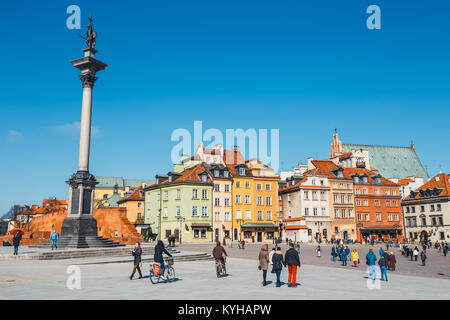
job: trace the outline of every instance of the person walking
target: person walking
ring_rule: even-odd
[[[388,280],[387,275],[387,271],[388,261],[386,260],[384,255],[381,255],[379,260],[378,263],[380,267],[381,275],[381,280],[389,281]]]
[[[420,255],[422,263],[422,266],[425,266],[426,265],[426,261],[427,257],[425,253],[425,251],[422,251]]]
[[[347,266],[347,252],[345,249],[341,251],[341,256],[342,266]]]
[[[130,277],[129,277],[131,281],[136,271],[137,270],[139,274],[139,279],[142,279],[142,275],[140,267],[141,265],[141,261],[142,249],[139,242],[137,242],[134,249],[133,248],[132,254],[134,257],[134,265],[132,273]]]
[[[266,279],[267,275],[267,271],[269,263],[269,259],[268,244],[264,244],[261,249],[259,255],[259,269],[262,270],[263,276],[263,286],[266,286],[267,284]]]
[[[317,257],[321,257],[321,248],[319,244],[318,247],[316,249]]]
[[[281,286],[280,277],[283,266],[283,265],[286,266],[281,249],[279,248],[281,247],[277,247],[275,252],[272,257],[273,267],[273,269],[276,274],[277,280],[276,287],[280,287]]]
[[[347,245],[346,248],[344,250],[346,254],[347,259],[350,261],[351,261],[351,252],[349,248],[348,247]]]
[[[288,287],[295,287],[296,283],[297,267],[300,268],[300,261],[299,254],[294,248],[294,244],[290,242],[290,247],[287,251],[285,255],[285,263],[288,267],[288,273],[289,271],[288,280]]]
[[[20,230],[17,232],[16,232],[12,240],[14,248],[13,255],[18,255],[18,247],[19,249],[20,242],[22,239],[22,235]]]
[[[391,271],[395,271],[396,265],[396,258],[393,252],[391,250],[389,257],[389,268]]]
[[[369,251],[366,256],[366,263],[369,267],[369,278],[372,278],[374,281],[376,277],[376,264],[377,258],[375,254],[373,253],[372,249],[369,249]]]
[[[296,245],[296,249],[299,255],[300,253],[300,242],[297,241]]]
[[[57,241],[59,240],[59,236],[57,232],[54,229],[50,237],[51,245],[51,249],[53,252],[54,248],[57,249]]]
[[[380,247],[379,254],[381,257],[384,253],[384,251],[382,247]]]
[[[355,248],[351,254],[352,262],[353,260],[354,267],[358,267],[359,259],[359,255]]]
[[[386,250],[383,254],[384,259],[385,257],[386,265],[387,269],[389,270],[389,254]]]
[[[336,250],[334,246],[331,248],[331,253],[332,261],[335,262],[336,252]]]
[[[447,244],[446,243],[443,247],[443,250],[442,248],[444,256],[446,256],[448,252],[449,249]]]
[[[414,249],[413,253],[414,257],[414,260],[417,261],[418,261],[419,252],[419,248],[418,250],[417,245]]]

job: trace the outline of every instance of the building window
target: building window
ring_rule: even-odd
[[[365,214],[365,219],[366,221],[370,221],[370,215],[369,214]]]
[[[387,200],[386,202],[386,206],[389,207],[390,207],[390,200]]]
[[[415,213],[415,207],[411,207],[411,212],[414,213]]]
[[[379,221],[381,221],[381,214],[377,214],[376,216],[376,220]]]
[[[251,204],[251,199],[250,195],[245,195],[245,204]]]
[[[245,174],[245,168],[241,167],[239,169],[239,174],[242,176],[246,175]]]
[[[271,184],[266,184],[266,191],[270,191],[271,189]]]
[[[168,209],[169,208],[165,207],[163,209],[163,217],[167,218],[168,216]]]
[[[220,184],[214,184],[214,191],[216,192],[220,192]]]
[[[323,186],[324,186],[324,180],[320,180],[320,185]]]
[[[208,180],[207,179],[207,175],[202,175],[201,178],[202,182],[207,182]]]
[[[379,189],[374,189],[374,194],[377,195],[379,194]]]
[[[226,206],[230,206],[230,199],[229,198],[225,198],[224,201],[224,205]]]
[[[354,209],[349,209],[349,217],[352,218],[354,217],[353,210]]]
[[[246,210],[246,220],[251,220],[251,211],[250,210]]]
[[[192,216],[197,217],[198,215],[198,208],[197,206],[193,206],[192,209]]]
[[[235,199],[236,204],[241,204],[241,195],[237,195],[236,194]]]
[[[272,215],[271,211],[267,211],[266,214],[266,220],[272,220]]]
[[[339,218],[339,209],[334,209],[334,216],[335,218]]]
[[[220,206],[220,198],[215,198],[215,206]]]
[[[271,197],[269,196],[267,197],[266,198],[266,205],[268,206],[272,205],[271,201]]]
[[[263,205],[262,196],[257,196],[257,205]]]
[[[305,216],[309,216],[309,208],[305,208]]]
[[[426,226],[426,217],[422,217],[421,219],[422,223],[422,226]]]
[[[395,200],[393,200],[393,207],[397,207],[397,201]]]
[[[229,172],[228,171],[224,171],[224,177],[227,178],[229,177]]]
[[[399,221],[399,215],[398,214],[394,214],[394,219],[395,221]]]
[[[208,191],[207,189],[203,189],[202,192],[202,199],[204,200],[208,199]]]
[[[240,188],[241,186],[241,182],[240,181],[236,181],[236,188]]]
[[[194,238],[199,238],[200,236],[200,231],[198,229],[194,229]]]
[[[367,194],[367,189],[365,188],[363,188],[363,194]]]
[[[141,220],[142,218],[142,213],[138,212],[140,213],[137,213],[137,220]]]
[[[345,202],[345,195],[341,195],[341,203],[344,204]]]
[[[358,196],[360,193],[360,189],[355,189],[355,192]]]
[[[163,197],[164,201],[168,201],[168,191],[164,191],[164,199]]]
[[[364,200],[364,206],[368,206],[368,200]]]
[[[392,195],[396,195],[396,193],[397,195],[396,190],[392,190]]]
[[[310,192],[306,191],[304,193],[304,199],[307,200],[309,199],[309,193]]]
[[[207,217],[208,215],[208,207],[204,206],[202,208],[202,217]]]
[[[313,190],[312,195],[313,200],[317,200],[317,193],[318,192],[314,191]]]
[[[326,192],[322,191],[320,192],[321,198],[321,200],[325,201],[326,200],[325,193]]]
[[[225,187],[225,192],[230,192],[230,185],[226,184]]]
[[[441,216],[438,217],[439,223],[439,225],[443,225],[443,217]]]
[[[437,204],[437,211],[441,211],[441,204]]]
[[[338,195],[334,195],[333,197],[334,203],[338,203]]]
[[[347,199],[348,197],[348,203],[351,204],[352,202],[352,195],[348,195]]]
[[[357,201],[356,200],[357,206],[361,206],[361,201],[359,199]]]
[[[262,190],[262,184],[258,183],[257,186],[257,190],[260,191]]]
[[[346,209],[342,209],[341,211],[342,215],[342,218],[346,218],[347,217],[346,214]]]
[[[263,220],[263,212],[261,211],[257,211],[257,218],[259,221]]]
[[[430,211],[433,212],[435,211],[435,206],[434,205],[430,205]]]
[[[198,199],[198,190],[197,189],[193,189],[192,192],[192,198],[194,199]]]
[[[392,214],[388,214],[388,221],[392,221]]]
[[[358,214],[357,217],[357,218],[360,222],[362,219],[362,214]]]
[[[321,210],[322,216],[326,216],[326,208],[321,208]]]
[[[236,218],[237,220],[241,220],[242,219],[242,215],[241,210],[236,210]]]
[[[316,216],[318,215],[318,209],[317,208],[313,208],[313,215]]]
[[[142,208],[143,204],[142,202],[138,202],[137,205],[138,208]]]
[[[424,212],[425,211],[425,207],[424,206],[420,206],[420,212]]]
[[[231,219],[230,212],[225,212],[225,215],[224,220],[227,221],[231,221]]]
[[[214,176],[217,177],[219,176],[219,170],[214,170]]]
[[[181,214],[181,210],[180,206],[177,206],[176,209],[176,215],[178,218]]]
[[[179,200],[181,199],[181,189],[177,189],[176,192],[177,196],[176,199]]]

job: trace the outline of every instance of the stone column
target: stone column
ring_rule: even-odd
[[[91,128],[92,102],[92,94],[97,72],[106,68],[107,65],[94,58],[96,50],[92,48],[83,49],[85,54],[83,58],[78,59],[71,61],[74,67],[80,69],[81,73],[80,79],[82,83],[83,89],[80,133],[79,156],[78,171],[72,175],[67,182],[69,185],[69,196],[68,215],[63,224],[61,234],[64,236],[76,237],[97,236],[97,222],[93,217],[94,194],[95,186],[97,182],[95,178],[89,171],[90,142]]]

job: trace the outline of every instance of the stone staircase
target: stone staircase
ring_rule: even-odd
[[[80,249],[87,248],[103,248],[124,246],[126,245],[121,244],[112,240],[108,239],[98,236],[81,236],[75,237],[65,236],[67,237],[62,237],[57,241],[57,245],[58,249],[65,249],[76,248]],[[32,248],[46,248],[51,249],[51,240],[30,246]]]

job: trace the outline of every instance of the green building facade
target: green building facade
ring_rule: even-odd
[[[212,226],[213,222],[212,217],[212,196],[213,184],[206,172],[202,171],[194,179],[191,175],[184,175],[170,174],[165,181],[145,188],[145,223],[150,225],[151,234],[159,240],[167,240],[170,235],[175,236],[177,241],[188,242],[209,242],[213,240]],[[193,175],[197,175],[196,171]]]

